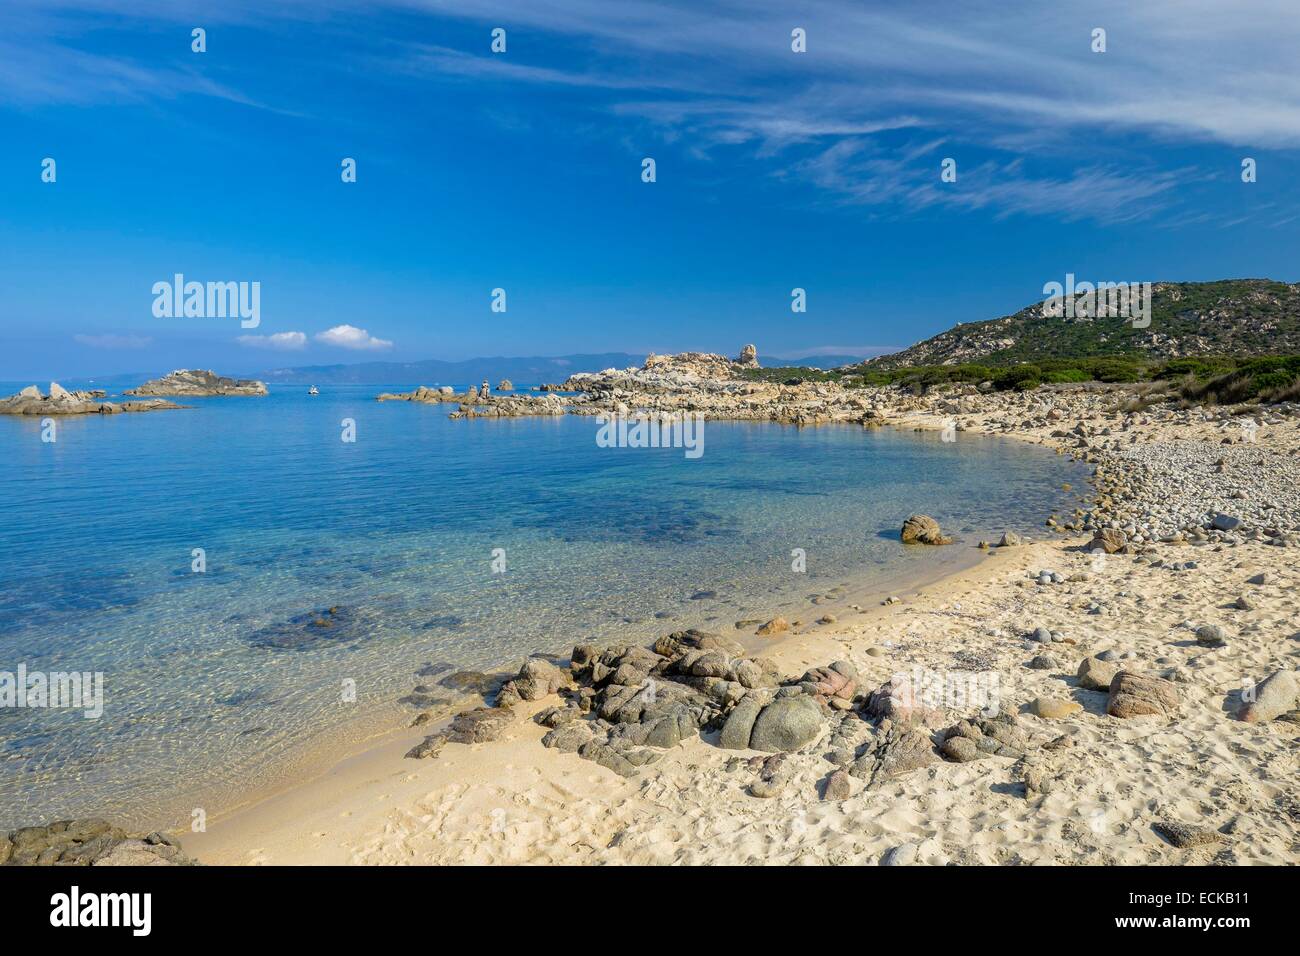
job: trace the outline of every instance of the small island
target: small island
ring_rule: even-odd
[[[183,406],[160,399],[116,403],[100,401],[106,394],[103,390],[69,391],[51,381],[48,394],[42,394],[36,385],[27,386],[12,396],[0,399],[0,414],[43,416],[56,415],[109,414],[182,408]]]
[[[128,390],[123,394],[137,396],[173,396],[196,397],[252,396],[264,396],[269,393],[264,382],[253,380],[242,380],[220,376],[209,370],[176,370],[161,378],[152,380],[134,389]]]

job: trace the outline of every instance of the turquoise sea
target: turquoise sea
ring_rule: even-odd
[[[1085,486],[1086,468],[1043,449],[1009,440],[866,429],[707,422],[703,457],[690,461],[680,449],[601,449],[594,417],[450,421],[447,407],[375,402],[373,396],[413,385],[331,386],[311,398],[301,386],[274,387],[267,398],[194,399],[186,410],[59,419],[56,443],[42,442],[39,420],[0,416],[0,671],[98,671],[104,674],[104,714],[93,721],[71,710],[0,708],[0,829],[91,813],[146,825],[175,825],[194,807],[228,804],[253,787],[286,775],[305,746],[407,721],[415,711],[400,702],[427,662],[436,673],[517,665],[531,651],[562,652],[578,641],[646,640],[691,625],[735,632],[734,621],[779,613],[810,619],[812,595],[829,595],[827,607],[914,581],[970,559],[975,541],[1009,528],[1036,534],[1048,512],[1069,510]],[[952,548],[903,547],[896,530],[912,511],[929,512],[961,540]],[[356,442],[342,442],[342,419],[355,420]],[[794,548],[806,553],[806,572],[792,571]],[[202,548],[207,568],[195,572],[193,550]],[[312,626],[331,607],[330,627]]]

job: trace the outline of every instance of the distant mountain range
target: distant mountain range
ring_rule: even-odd
[[[958,325],[902,351],[867,360],[867,367],[880,369],[973,362],[990,365],[1006,365],[1056,358],[1082,358],[1109,355],[1138,355],[1158,359],[1203,355],[1243,356],[1300,352],[1300,285],[1264,279],[1244,279],[1206,282],[1152,283],[1149,324],[1139,329],[1131,319],[1120,315],[1059,317],[1045,316],[1043,300],[1001,318]]]
[[[272,384],[374,384],[415,383],[431,385],[477,383],[486,379],[494,386],[503,378],[518,384],[560,383],[576,372],[596,372],[609,368],[640,367],[645,361],[645,355],[617,353],[577,354],[552,357],[487,357],[454,362],[433,359],[415,362],[372,362],[280,368],[261,371],[248,376]],[[862,356],[831,355],[797,359],[765,358],[760,354],[760,363],[767,366],[792,366],[827,369],[862,361]]]
[[[377,362],[285,367],[258,371],[214,369],[218,374],[254,379],[272,384],[317,385],[340,384],[390,384],[459,385],[476,384],[486,379],[494,386],[502,379],[509,379],[518,386],[560,382],[576,372],[597,372],[609,368],[641,367],[646,355],[620,352],[540,357],[486,357],[453,362],[433,359],[415,362]],[[131,388],[169,373],[172,369],[155,369],[150,371],[84,378],[69,377],[64,380],[69,387],[113,390]],[[863,355],[830,355],[788,359],[759,355],[760,362],[767,367],[795,367],[827,369],[863,362]]]

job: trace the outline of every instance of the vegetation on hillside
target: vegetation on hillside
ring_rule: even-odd
[[[1150,398],[1173,398],[1196,404],[1230,404],[1253,402],[1300,401],[1300,355],[1239,357],[1211,356],[1148,361],[1134,355],[1109,355],[1083,358],[1051,358],[1005,366],[969,363],[876,369],[865,365],[826,371],[798,367],[749,369],[740,373],[745,380],[795,384],[806,382],[837,382],[847,387],[884,386],[896,385],[921,394],[955,384],[972,384],[998,390],[1031,390],[1045,384],[1151,382]]]
[[[861,367],[868,369],[888,369],[969,362],[998,367],[1058,360],[1128,356],[1139,361],[1167,360],[1190,356],[1251,356],[1300,353],[1300,284],[1292,285],[1263,278],[1196,283],[1154,283],[1151,297],[1150,322],[1137,329],[1131,319],[1118,316],[1072,318],[1044,316],[1041,300],[1001,319],[961,324],[898,353],[870,360]]]

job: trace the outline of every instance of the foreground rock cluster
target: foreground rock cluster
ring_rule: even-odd
[[[718,731],[721,747],[785,753],[803,747],[822,734],[825,714],[850,709],[856,685],[852,667],[843,662],[806,673],[801,679],[783,681],[769,662],[746,656],[740,643],[720,635],[690,629],[663,637],[652,648],[621,646],[599,649],[591,645],[575,646],[566,669],[542,658],[532,658],[496,692],[494,706],[465,711],[454,718],[448,728],[428,737],[407,756],[432,757],[447,743],[476,743],[497,738],[508,723],[513,706],[559,694],[565,703],[542,710],[534,719],[548,729],[543,746],[578,755],[628,777],[683,741],[704,732]]]
[[[717,634],[692,629],[664,636],[653,647],[576,645],[566,666],[538,656],[528,660],[513,679],[476,689],[496,696],[492,705],[461,711],[445,729],[429,735],[406,755],[418,759],[437,756],[448,743],[475,744],[497,740],[512,723],[516,706],[558,695],[564,702],[538,711],[532,719],[547,729],[542,745],[589,760],[624,777],[635,776],[684,742],[699,737],[721,749],[759,753],[730,762],[750,796],[768,800],[785,793],[801,764],[793,758],[822,759],[830,765],[817,787],[821,800],[847,800],[859,786],[869,790],[940,762],[967,763],[992,757],[1012,759],[1024,797],[1047,795],[1054,785],[1040,754],[1074,746],[1069,733],[1043,737],[1008,708],[994,709],[948,725],[941,710],[926,705],[906,683],[892,680],[868,692],[860,686],[857,668],[843,660],[805,671],[799,678],[783,678],[769,659],[746,656],[738,642]],[[1081,685],[1108,690],[1106,712],[1116,718],[1177,717],[1181,698],[1173,683],[1090,659],[1079,666]],[[1061,720],[1082,710],[1077,702],[1040,698],[1027,706],[1027,712],[1046,720]],[[1261,699],[1287,698],[1293,708],[1296,686],[1282,678]]]
[[[179,843],[162,833],[154,832],[143,835],[129,835],[123,830],[99,819],[80,819],[54,822],[46,825],[20,828],[0,837],[0,865],[15,866],[126,866],[197,865],[195,861],[184,854]]]

